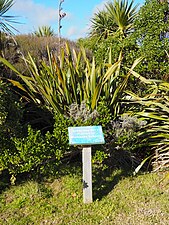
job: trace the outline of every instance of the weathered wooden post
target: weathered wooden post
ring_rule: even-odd
[[[83,171],[83,202],[86,203],[91,203],[93,202],[92,191],[92,164],[91,157],[92,159],[91,152],[91,146],[85,147],[83,147],[82,151],[82,155]]]
[[[92,191],[92,158],[91,149],[92,151],[91,145],[102,144],[104,144],[105,143],[103,134],[101,126],[84,126],[80,127],[70,127],[68,128],[69,138],[69,144],[72,145],[81,145],[83,146],[82,153],[83,173],[83,202],[86,203],[91,203],[93,202]]]

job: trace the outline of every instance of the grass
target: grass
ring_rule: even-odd
[[[165,174],[159,173],[151,173],[140,175],[135,177],[127,175],[122,170],[115,170],[108,174],[100,173],[93,172],[93,188],[94,202],[91,204],[83,204],[81,173],[81,167],[77,165],[70,168],[71,170],[65,168],[65,172],[59,177],[46,180],[42,182],[38,182],[34,180],[28,180],[14,186],[11,186],[1,191],[0,198],[0,224],[5,225],[9,224],[10,225],[50,225],[54,224],[63,225],[72,225],[76,224],[83,225],[92,225],[97,224],[110,225],[164,225],[168,225],[169,205],[169,191],[167,181],[159,182]]]

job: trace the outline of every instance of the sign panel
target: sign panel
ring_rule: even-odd
[[[82,126],[80,127],[70,127],[68,128],[69,138],[69,144],[72,145],[91,145],[100,144],[104,144],[105,142],[101,126]]]

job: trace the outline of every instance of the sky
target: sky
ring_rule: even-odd
[[[13,25],[18,29],[21,34],[29,34],[35,31],[40,27],[45,25],[50,26],[54,30],[55,34],[58,34],[58,16],[59,0],[14,0],[14,4],[7,14],[11,15],[16,16],[16,20],[21,23]],[[63,0],[61,13],[66,13],[66,15],[61,21],[62,28],[61,29],[61,36],[70,40],[76,40],[79,38],[87,36],[91,22],[90,20],[97,11],[103,9],[105,4],[108,0]],[[135,0],[134,5],[138,3],[140,6],[144,0]]]

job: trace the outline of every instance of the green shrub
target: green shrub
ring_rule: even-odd
[[[18,173],[24,172],[28,172],[39,169],[40,171],[44,169],[45,169],[46,164],[51,163],[53,160],[57,165],[62,155],[61,149],[60,148],[57,144],[57,140],[48,131],[44,137],[39,130],[37,131],[33,130],[29,125],[28,129],[28,133],[27,137],[21,139],[17,138],[14,139],[15,147],[16,147],[19,160],[18,164],[15,165],[16,169]]]
[[[80,106],[77,106],[73,113],[65,116],[59,113],[54,116],[55,124],[52,132],[47,132],[46,134],[42,134],[40,130],[35,130],[28,126],[28,131],[26,137],[13,137],[9,138],[11,144],[5,143],[2,148],[0,154],[0,160],[1,170],[7,169],[13,176],[24,172],[39,175],[39,174],[58,173],[58,165],[63,161],[61,160],[65,157],[71,158],[73,151],[80,152],[79,147],[69,146],[68,135],[68,127],[72,126],[95,125],[103,125],[104,131],[111,118],[111,115],[107,107],[104,102],[100,102],[100,104],[98,107],[98,112],[90,112],[86,107],[84,103]],[[107,156],[106,151],[105,154],[102,146],[96,147],[95,145],[94,157],[98,164],[98,158],[101,164]],[[75,116],[79,115],[79,119]],[[71,107],[75,108],[75,105]],[[78,114],[80,112],[83,114]],[[72,108],[68,111],[71,111]]]
[[[8,156],[11,155],[15,154],[15,147],[12,138],[21,136],[23,133],[22,120],[23,114],[23,110],[21,104],[19,103],[19,99],[17,95],[13,93],[13,92],[9,85],[8,85],[0,80],[0,170],[4,169],[7,167],[4,165],[8,164]]]
[[[128,41],[134,42],[138,49],[132,49],[128,53],[127,60],[129,61],[134,58],[140,56],[144,56],[144,60],[142,62],[137,68],[137,72],[141,74],[145,77],[155,79],[167,79],[169,72],[168,55],[167,57],[166,51],[169,52],[168,29],[169,25],[168,14],[168,2],[166,1],[150,0],[146,0],[144,5],[140,9],[137,17],[134,24],[134,31]]]
[[[45,174],[49,173],[56,172],[56,168],[54,172],[50,169],[58,166],[60,159],[63,155],[64,142],[60,146],[60,143],[56,140],[57,134],[56,130],[54,135],[48,132],[44,135],[41,134],[40,130],[35,131],[28,125],[28,133],[26,137],[20,138],[15,137],[11,139],[12,146],[4,145],[3,151],[1,151],[0,156],[0,160],[1,170],[7,169],[10,174],[16,175],[24,172],[31,173],[35,175],[40,174]]]

